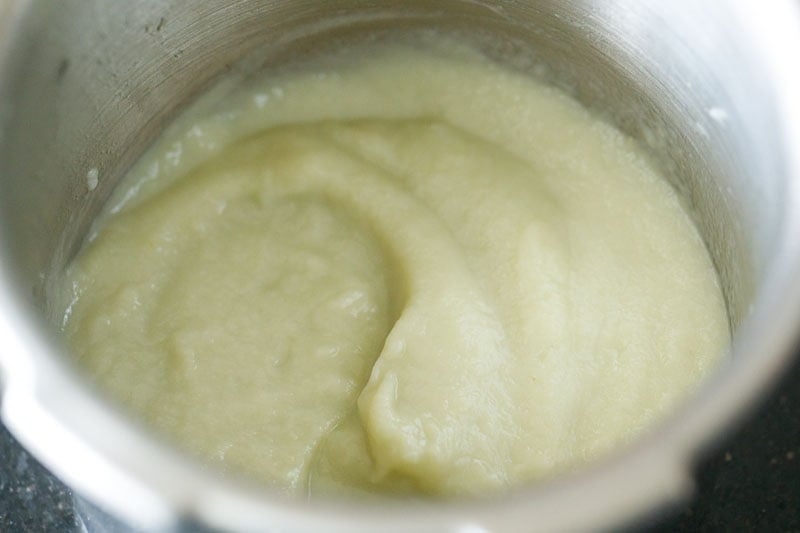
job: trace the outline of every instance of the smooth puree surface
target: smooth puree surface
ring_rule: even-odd
[[[145,156],[117,190],[87,244],[66,273],[61,289],[65,337],[80,362],[103,389],[179,446],[231,472],[253,476],[287,493],[303,496],[360,492],[448,495],[481,494],[570,470],[632,439],[677,405],[720,358],[730,340],[724,303],[707,251],[675,194],[633,142],[556,89],[487,60],[467,46],[441,39],[420,45],[373,43],[219,91],[183,116]]]

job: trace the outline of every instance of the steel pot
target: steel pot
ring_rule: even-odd
[[[800,317],[800,68],[800,4],[792,0],[756,4],[750,0],[661,2],[654,0],[495,0],[346,0],[322,3],[311,0],[149,0],[140,2],[7,0],[0,5],[0,359],[3,422],[28,449],[74,489],[118,517],[139,527],[161,530],[193,526],[229,529],[299,531],[460,531],[596,529],[614,527],[690,494],[690,467],[698,452],[751,407],[786,363]],[[287,501],[254,487],[221,480],[162,444],[104,400],[71,364],[57,338],[48,306],[48,283],[78,249],[90,223],[121,176],[179,109],[220,76],[289,60],[294,55],[345,36],[412,26],[436,27],[500,37],[501,44],[488,52],[520,69],[545,68],[579,99],[643,142],[687,203],[718,270],[735,336],[730,355],[709,381],[658,429],[606,461],[569,476],[493,498],[471,502],[361,503]],[[257,50],[263,62],[238,61]]]

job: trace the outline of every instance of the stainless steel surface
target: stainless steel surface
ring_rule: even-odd
[[[152,0],[140,2],[8,0],[0,6],[0,328],[4,422],[33,453],[78,491],[128,521],[157,530],[192,522],[233,529],[320,530],[552,530],[615,526],[685,495],[691,486],[688,470],[695,453],[748,408],[785,364],[800,318],[800,74],[795,64],[800,45],[800,14],[793,0],[776,0],[766,8],[745,0],[698,2],[617,1],[357,0],[335,2],[297,1]],[[646,144],[687,202],[718,269],[736,334],[731,357],[704,387],[654,433],[605,462],[570,476],[485,501],[374,504],[287,501],[253,487],[220,480],[161,444],[102,400],[69,362],[48,324],[47,284],[77,249],[91,220],[124,172],[180,107],[222,75],[280,62],[333,40],[403,26],[432,26],[497,37],[489,51],[516,68],[538,70],[545,64],[556,82]],[[97,172],[99,186],[90,192],[86,175]],[[248,53],[261,60],[237,61]]]

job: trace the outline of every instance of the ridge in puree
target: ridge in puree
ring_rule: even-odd
[[[184,114],[147,153],[118,188],[60,285],[65,337],[78,360],[103,390],[181,447],[229,472],[251,476],[294,495],[361,493],[453,495],[482,494],[575,468],[642,434],[687,395],[722,355],[730,339],[727,318],[716,274],[704,246],[676,194],[629,139],[558,90],[492,62],[465,45],[443,39],[435,44],[375,43],[244,83]]]

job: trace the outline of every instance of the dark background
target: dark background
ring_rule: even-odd
[[[800,357],[796,357],[794,364],[767,401],[743,423],[741,427],[700,462],[696,477],[699,490],[689,505],[673,510],[654,524],[638,530],[648,532],[699,531],[741,531],[800,532]],[[81,519],[74,513],[71,493],[22,449],[4,428],[0,426],[0,532],[75,532],[82,531]]]

